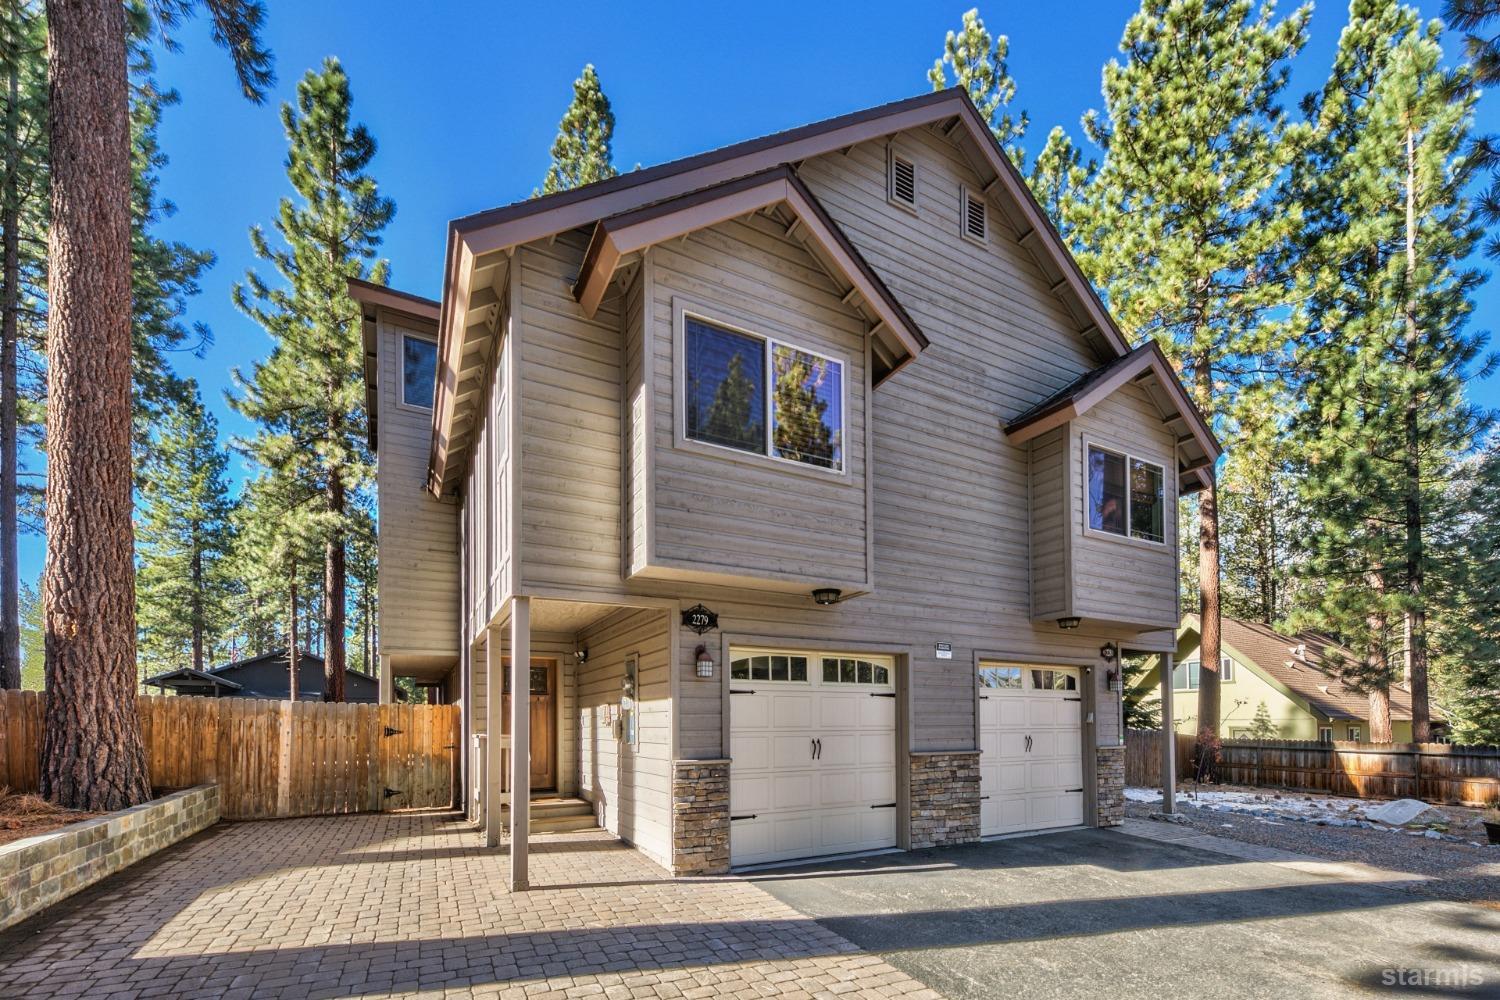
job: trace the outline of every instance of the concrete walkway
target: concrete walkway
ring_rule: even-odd
[[[1172,824],[1133,821],[1123,830],[1085,830],[798,868],[756,876],[756,883],[804,914],[951,998],[1083,998],[1159,1000],[1180,997],[1232,998],[1385,996],[1500,997],[1500,912],[1473,904],[1439,901],[1408,891],[1413,876],[1296,855],[1212,837]]]
[[[224,824],[149,859],[0,936],[0,998],[301,997],[420,995],[463,997],[903,997],[936,1000],[937,994],[740,878],[675,881],[639,854],[600,832],[542,837],[532,844],[532,891],[513,895],[504,891],[505,854],[480,850],[478,837],[449,814],[392,814]]]

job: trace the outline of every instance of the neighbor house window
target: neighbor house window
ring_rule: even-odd
[[[1332,727],[1320,727],[1318,731],[1318,736],[1319,742],[1326,743],[1333,743],[1333,731]]]
[[[1347,739],[1356,742],[1360,741],[1362,732],[1361,727],[1355,726],[1349,726],[1347,729]]]
[[[1199,660],[1195,658],[1180,662],[1174,667],[1173,684],[1174,689],[1193,690],[1199,689],[1201,677],[1201,665]],[[1234,662],[1226,655],[1221,657],[1220,677],[1222,682],[1230,682],[1234,680]]]
[[[684,393],[686,439],[834,471],[843,471],[844,368],[841,362],[786,343],[719,327],[689,316],[684,319],[685,362]]]
[[[1087,456],[1089,526],[1092,530],[1159,543],[1164,541],[1165,507],[1165,479],[1163,466],[1090,445]]]
[[[433,341],[411,336],[403,336],[402,377],[402,403],[430,409],[433,405],[435,382],[437,346]]]

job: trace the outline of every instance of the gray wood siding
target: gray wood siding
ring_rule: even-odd
[[[1177,467],[1175,437],[1162,421],[1159,409],[1139,386],[1127,385],[1069,424],[1073,436],[1070,515],[1074,525],[1073,548],[1073,614],[1147,627],[1172,628],[1180,621],[1178,608],[1177,485],[1172,471]],[[1165,544],[1153,544],[1085,531],[1086,493],[1085,474],[1086,448],[1089,443],[1163,465],[1165,470],[1166,512],[1164,519]]]
[[[646,377],[645,354],[645,319],[649,264],[644,262],[635,275],[625,295],[622,322],[624,379],[621,416],[625,467],[622,486],[623,492],[625,545],[623,574],[629,576],[646,569],[650,555],[652,513],[650,392]]]
[[[1070,524],[1065,493],[1069,438],[1065,428],[1057,428],[1030,441],[1031,614],[1033,618],[1054,619],[1070,614]]]
[[[760,216],[722,224],[653,248],[649,336],[652,352],[651,384],[654,395],[654,565],[754,580],[773,579],[811,585],[833,583],[864,590],[868,583],[865,430],[866,399],[865,324],[813,258],[771,219]],[[840,359],[845,383],[842,474],[684,440],[681,392],[674,384],[680,375],[680,324],[682,311]]]
[[[379,624],[381,654],[456,654],[459,647],[460,576],[457,504],[452,499],[437,499],[425,490],[433,411],[400,402],[402,379],[402,336],[411,335],[435,341],[435,332],[381,313],[377,323],[377,382],[378,396],[377,483]]]
[[[589,660],[578,670],[577,703],[578,732],[582,734],[578,768],[580,795],[595,803],[607,829],[666,867],[671,865],[671,702],[669,688],[668,620],[661,611],[623,609],[581,633],[578,641],[589,649]],[[638,655],[639,742],[632,748],[617,738],[603,708],[608,705],[618,712],[626,657]]]
[[[470,584],[466,614],[467,636],[476,636],[491,623],[513,591],[513,471],[511,387],[512,338],[508,335],[498,339],[497,354],[484,379],[483,399],[478,408],[478,423],[459,500],[465,543],[466,570]],[[509,313],[507,309],[500,329],[508,328]]]
[[[592,320],[584,317],[570,291],[586,247],[586,232],[573,232],[517,250],[513,265],[521,274],[517,316],[521,331],[520,507],[518,521],[521,544],[521,592],[550,587],[584,590],[618,589],[622,568],[621,296],[609,295]]]

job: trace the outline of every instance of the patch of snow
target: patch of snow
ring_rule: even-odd
[[[1413,822],[1432,808],[1425,802],[1409,798],[1382,803],[1366,810],[1367,818],[1396,826],[1400,826]]]
[[[1402,832],[1400,825],[1385,818],[1388,814],[1411,810],[1407,802],[1421,808],[1413,815],[1420,815],[1432,807],[1414,800],[1400,800],[1396,802],[1369,802],[1356,799],[1263,791],[1194,790],[1181,792],[1176,796],[1179,804],[1211,812],[1247,816],[1272,825],[1281,825],[1277,821],[1302,822],[1341,828],[1358,828]],[[1161,792],[1155,788],[1131,787],[1124,790],[1128,801],[1146,803],[1161,801]],[[1450,836],[1440,831],[1432,831],[1437,835],[1431,839],[1442,839]],[[1425,835],[1426,830],[1406,831],[1418,836]],[[1402,811],[1391,810],[1395,806],[1404,806]]]
[[[1160,791],[1155,789],[1135,787],[1126,787],[1125,792],[1126,801],[1142,802],[1143,803],[1158,802],[1162,800],[1162,795]]]

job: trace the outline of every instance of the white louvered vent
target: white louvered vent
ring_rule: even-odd
[[[915,209],[916,205],[916,197],[915,188],[916,180],[914,163],[892,152],[889,161],[889,198],[892,202],[905,207]]]
[[[962,232],[965,237],[981,242],[985,242],[987,232],[986,203],[982,197],[977,197],[965,188],[962,193]]]

